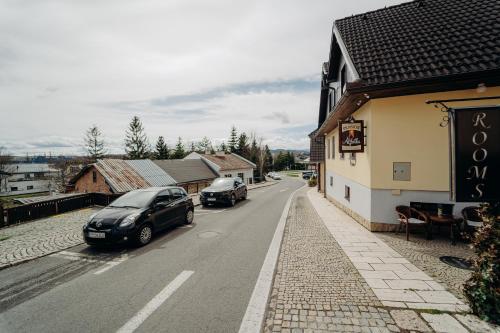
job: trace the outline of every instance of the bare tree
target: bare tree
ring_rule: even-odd
[[[94,162],[98,159],[103,157],[106,152],[105,147],[104,141],[102,137],[102,133],[98,127],[94,123],[87,131],[84,140],[85,144],[85,148],[87,152],[90,159]]]
[[[9,173],[11,170],[10,164],[12,161],[12,156],[8,153],[4,147],[0,146],[0,192],[8,190],[7,189],[7,177],[6,175],[2,175],[2,173]]]

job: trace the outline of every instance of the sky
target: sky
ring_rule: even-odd
[[[321,64],[328,59],[333,20],[400,3],[404,0],[268,0],[246,1],[166,0],[156,1],[92,0],[0,0],[0,146],[12,154],[84,154],[83,139],[86,130],[95,123],[103,133],[109,153],[123,153],[125,132],[132,116],[139,115],[152,146],[161,134],[172,147],[179,136],[187,143],[209,137],[216,144],[226,141],[232,125],[240,132],[253,133],[273,149],[308,149],[309,142],[307,134],[316,128],[319,102]]]

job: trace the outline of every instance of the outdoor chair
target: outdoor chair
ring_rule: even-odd
[[[421,212],[414,208],[407,206],[400,205],[396,207],[396,212],[398,216],[398,220],[400,223],[397,232],[400,232],[402,227],[405,225],[406,231],[406,240],[409,241],[409,225],[416,225],[425,226],[427,234],[427,238],[430,239],[430,224],[428,216],[422,212]]]
[[[461,213],[462,213],[464,224],[464,231],[467,233],[472,234],[474,231],[483,226],[483,222],[481,217],[480,214],[480,207],[474,206],[466,206],[468,207],[463,208]]]

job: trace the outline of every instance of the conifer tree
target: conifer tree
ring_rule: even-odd
[[[228,149],[231,153],[235,153],[237,151],[238,145],[238,137],[236,127],[233,125],[231,129],[230,137],[227,145]]]
[[[186,155],[186,154],[183,142],[181,137],[179,137],[172,156],[173,159],[183,159]]]
[[[85,148],[91,161],[94,162],[98,159],[103,157],[106,152],[104,141],[102,137],[102,133],[96,125],[92,125],[86,132],[85,139],[84,137]]]
[[[150,148],[149,143],[142,124],[138,116],[134,116],[126,132],[125,145],[125,150],[127,154],[129,159],[143,159],[148,157]]]
[[[156,144],[156,150],[154,154],[154,158],[160,160],[164,160],[169,158],[169,150],[167,145],[164,140],[163,136],[159,136],[159,137]]]
[[[236,153],[241,156],[247,159],[250,159],[250,148],[248,142],[248,137],[245,132],[242,132],[239,137],[238,139],[238,143]]]

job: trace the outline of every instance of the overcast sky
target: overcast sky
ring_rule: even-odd
[[[15,154],[38,153],[82,153],[84,131],[93,124],[100,126],[110,152],[123,152],[124,133],[133,115],[141,117],[151,144],[162,134],[171,146],[180,135],[187,142],[207,136],[217,143],[227,139],[231,125],[235,125],[239,131],[254,132],[263,137],[271,148],[308,148],[307,134],[316,127],[319,98],[319,77],[322,62],[327,60],[333,20],[403,2],[399,0],[316,0],[208,1],[204,0],[116,1],[90,0],[82,1],[0,0],[0,145]]]

